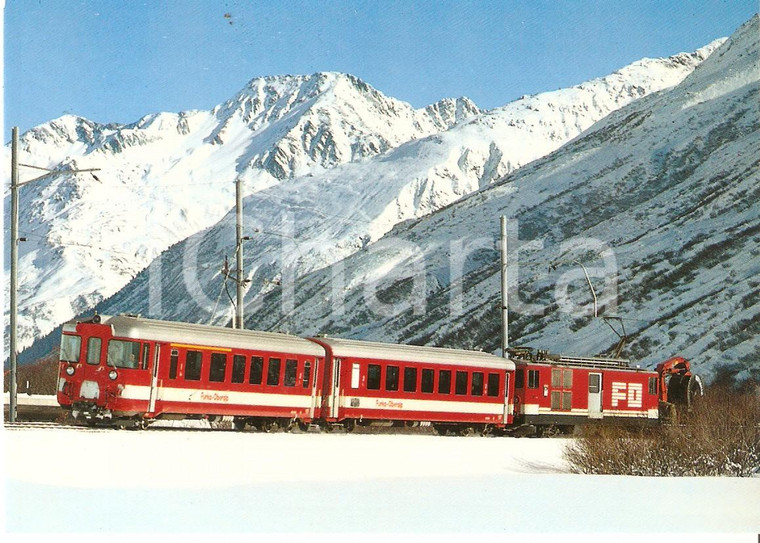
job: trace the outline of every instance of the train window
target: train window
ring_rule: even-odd
[[[599,393],[601,388],[601,375],[596,373],[589,373],[589,393]]]
[[[561,395],[560,391],[552,391],[551,394],[551,409],[554,410],[560,410]]]
[[[88,339],[86,360],[88,364],[93,365],[97,365],[100,363],[101,355],[101,339],[96,337],[92,337]]]
[[[360,382],[360,363],[352,363],[351,385],[351,389],[355,389],[359,388]]]
[[[222,353],[211,353],[211,361],[209,369],[209,381],[214,382],[224,382],[225,378],[226,369],[227,355]]]
[[[523,388],[524,386],[524,369],[521,368],[516,371],[515,376],[515,388]]]
[[[484,388],[484,376],[483,372],[473,372],[472,378],[471,389],[471,395],[476,396],[482,396]]]
[[[554,388],[561,388],[562,378],[561,369],[553,368],[551,371],[551,386]]]
[[[138,362],[140,355],[140,343],[131,341],[117,340],[111,340],[108,342],[107,361],[108,365],[123,368],[138,368]]]
[[[64,334],[61,339],[60,356],[60,361],[79,362],[81,343],[81,337],[76,335],[70,335]]]
[[[142,357],[142,361],[141,368],[143,369],[147,369],[148,367],[150,344],[144,342],[143,346]]]
[[[263,375],[263,365],[264,361],[263,357],[253,356],[251,358],[251,362],[249,380],[249,384],[261,384]]]
[[[566,410],[571,410],[572,398],[572,393],[568,391],[563,391],[562,394],[562,402],[561,409]]]
[[[657,378],[653,377],[650,377],[649,380],[648,384],[649,394],[652,395],[657,395],[658,391],[658,387]]]
[[[540,380],[540,375],[538,370],[528,370],[528,388],[534,389],[539,388]]]
[[[243,383],[245,378],[245,370],[246,360],[245,356],[241,355],[233,355],[233,363],[231,381],[233,383]]]
[[[417,388],[417,368],[409,367],[405,367],[404,372],[404,385],[403,390],[406,392],[415,392]]]
[[[294,387],[296,383],[297,373],[297,360],[291,359],[286,360],[284,379],[284,386]]]
[[[451,370],[439,370],[438,391],[439,394],[450,394],[451,390]]]
[[[377,364],[369,364],[368,367],[367,385],[367,389],[372,390],[380,390],[381,374],[381,366]]]
[[[424,393],[432,393],[434,389],[434,370],[430,369],[423,369],[421,377],[421,391]]]
[[[184,376],[185,380],[200,380],[201,375],[202,357],[202,353],[198,351],[187,351],[186,355],[185,370],[185,374]]]
[[[391,391],[397,391],[399,384],[399,366],[392,366],[388,365],[386,369],[385,389]]]
[[[467,394],[468,375],[466,371],[456,371],[455,394],[459,395],[463,395]]]
[[[499,374],[495,373],[488,373],[487,390],[487,395],[493,397],[497,397],[499,394],[499,389],[500,379]]]
[[[267,375],[267,380],[266,384],[271,386],[275,386],[279,384],[280,376],[281,359],[277,358],[269,358],[269,361]]]
[[[174,349],[171,352],[170,360],[169,379],[176,379],[177,375],[178,361],[179,356],[178,354],[178,350]]]
[[[573,376],[573,372],[571,369],[567,369],[563,371],[563,388],[567,389],[571,389],[572,388]]]
[[[304,365],[304,371],[302,384],[303,388],[308,388],[310,383],[311,371],[311,362],[307,361]]]

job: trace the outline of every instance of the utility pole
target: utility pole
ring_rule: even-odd
[[[237,300],[236,305],[235,328],[244,329],[244,281],[243,258],[243,234],[242,197],[242,180],[239,175],[236,180],[236,255],[237,261],[236,288]]]
[[[12,127],[11,196],[11,230],[10,301],[10,376],[9,391],[10,395],[9,412],[9,422],[16,422],[17,416],[17,287],[18,238],[18,127]]]
[[[95,168],[75,170],[56,170],[24,164],[19,164],[18,157],[18,127],[12,127],[11,187],[11,231],[10,240],[11,244],[10,279],[10,323],[9,344],[10,374],[9,393],[10,397],[9,406],[9,422],[16,422],[17,416],[17,328],[18,302],[17,298],[18,284],[17,270],[18,266],[18,244],[25,239],[18,237],[19,187],[26,184],[53,176],[69,173],[97,172],[100,168]],[[23,182],[19,182],[18,167],[23,166],[46,171],[46,174]]]
[[[501,236],[500,240],[501,244],[501,303],[502,325],[502,354],[503,358],[508,358],[507,350],[508,348],[508,286],[507,263],[507,220],[506,216],[501,216]]]

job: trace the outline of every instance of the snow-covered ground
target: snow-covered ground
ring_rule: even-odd
[[[667,540],[709,532],[733,535],[719,540],[753,541],[760,526],[760,478],[659,478],[570,475],[561,452],[570,440],[462,437],[443,437],[430,435],[276,434],[224,431],[76,431],[64,429],[7,429],[3,432],[5,461],[5,531],[14,534],[52,532],[64,534],[157,532],[184,533],[300,533],[349,535],[476,532],[483,533],[570,533],[572,540],[599,540],[599,533],[668,533]],[[630,538],[615,536],[615,541],[638,540]]]

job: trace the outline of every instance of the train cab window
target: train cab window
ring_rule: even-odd
[[[201,376],[202,357],[202,353],[198,351],[187,351],[185,365],[185,374],[184,376],[185,380],[200,380]]]
[[[81,343],[81,337],[76,335],[70,335],[64,334],[61,339],[60,356],[60,361],[75,362],[79,362]]]
[[[143,344],[142,355],[142,359],[141,368],[144,370],[148,368],[149,356],[150,348],[150,344],[146,343]]]
[[[101,355],[101,346],[102,342],[100,338],[94,337],[88,338],[86,360],[88,364],[93,365],[97,365],[100,363]]]
[[[368,364],[367,389],[372,390],[379,390],[381,381],[381,366],[377,364]]]
[[[495,373],[489,373],[488,375],[487,388],[486,392],[488,396],[493,397],[497,397],[499,394],[499,389],[500,379],[499,374]]]
[[[233,355],[233,363],[231,381],[233,383],[243,383],[245,378],[245,370],[246,360],[245,356],[241,355]]]
[[[227,355],[222,353],[211,353],[211,361],[209,369],[209,381],[214,382],[224,382],[226,371]]]
[[[291,359],[286,360],[284,379],[284,386],[293,387],[296,385],[297,371],[297,360]]]
[[[650,377],[648,383],[648,390],[650,395],[657,395],[658,393],[658,387],[657,378],[653,377]]]
[[[528,388],[533,389],[539,388],[540,380],[540,375],[538,370],[528,370]]]
[[[310,384],[311,372],[311,362],[307,361],[304,365],[304,371],[302,383],[302,387],[304,388],[308,388]]]
[[[176,379],[177,375],[178,361],[179,357],[178,350],[174,349],[171,352],[170,360],[169,379]]]
[[[269,361],[267,375],[267,380],[266,384],[270,386],[276,386],[279,384],[280,376],[281,359],[277,358],[269,358]]]
[[[484,376],[483,372],[473,372],[472,378],[471,389],[471,395],[476,396],[482,396],[484,388]]]
[[[263,367],[264,361],[263,357],[253,356],[251,358],[251,362],[249,380],[249,384],[255,384],[259,385],[262,383],[263,373]]]
[[[388,365],[386,369],[385,389],[389,391],[397,391],[399,386],[399,366],[392,366]]]
[[[424,393],[432,393],[434,389],[434,369],[423,369],[421,376],[421,391]]]
[[[114,367],[138,369],[140,354],[140,343],[131,341],[119,340],[110,340],[108,343],[107,358],[107,364]]]
[[[455,392],[456,395],[463,395],[467,394],[468,374],[466,371],[456,371]]]
[[[451,370],[439,370],[438,391],[439,394],[450,394],[451,390]]]
[[[404,367],[404,383],[403,390],[406,392],[415,392],[417,388],[417,368],[409,367]]]

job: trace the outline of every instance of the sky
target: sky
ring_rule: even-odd
[[[758,0],[754,0],[460,1],[445,0],[307,1],[214,1],[184,0],[142,1],[6,0],[4,10],[4,130],[9,141],[11,125],[22,131],[68,113],[99,122],[132,123],[147,114],[213,108],[233,95],[258,76],[336,71],[353,74],[385,94],[422,108],[445,97],[467,96],[483,109],[499,107],[521,96],[575,85],[610,73],[640,58],[666,56],[696,49],[720,37],[728,36],[758,11]]]

